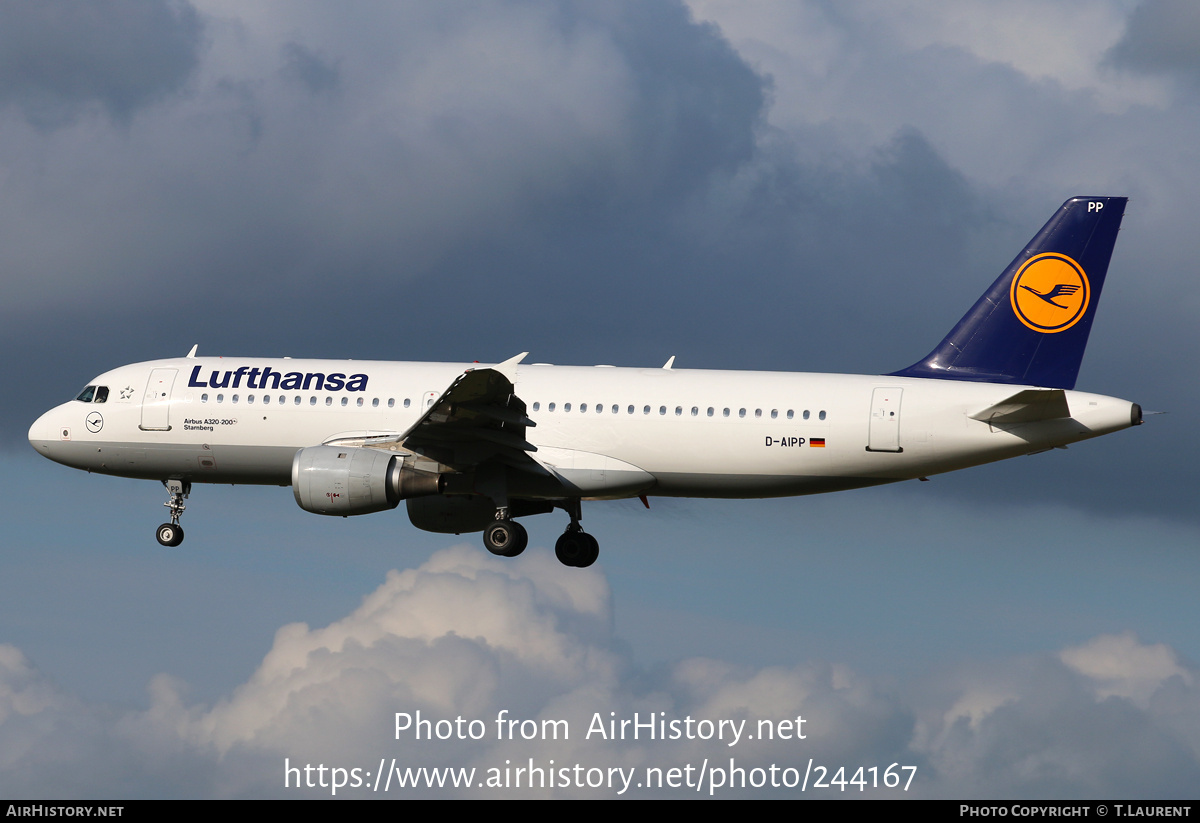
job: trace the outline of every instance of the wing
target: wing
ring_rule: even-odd
[[[537,425],[526,416],[526,405],[515,393],[514,380],[517,366],[528,353],[523,353],[495,366],[468,370],[456,378],[432,407],[428,409],[416,423],[396,439],[408,450],[460,471],[493,461],[544,475],[546,471],[529,456],[538,449],[526,440],[526,429]]]

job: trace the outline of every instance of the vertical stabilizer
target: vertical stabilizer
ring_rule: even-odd
[[[1073,390],[1127,200],[1123,197],[1075,197],[1065,202],[988,290],[929,355],[909,368],[891,374],[897,376],[1017,384]]]

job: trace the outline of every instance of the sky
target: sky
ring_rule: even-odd
[[[304,774],[303,765],[343,769],[336,797],[654,797],[1194,798],[1200,772],[1200,522],[1196,424],[1200,241],[1190,192],[1200,188],[1200,11],[1187,0],[928,2],[681,2],[259,3],[48,0],[0,3],[0,690],[0,797],[332,797],[335,772]],[[128,362],[199,354],[496,362],[529,350],[531,362],[698,368],[884,373],[915,363],[934,346],[1064,200],[1075,195],[1130,197],[1077,389],[1137,401],[1150,413],[1144,426],[1057,451],[917,482],[817,497],[761,501],[658,500],[584,504],[584,526],[601,541],[600,562],[586,570],[564,568],[552,557],[562,513],[529,519],[530,549],[512,561],[488,556],[477,537],[420,533],[400,511],[343,520],[305,514],[283,488],[197,487],[188,502],[185,545],[166,551],[152,539],[167,495],[157,483],[86,475],[38,458],[25,440],[30,422],[102,372]],[[380,768],[475,769],[484,787],[373,788]],[[795,787],[805,770],[883,775],[892,764],[913,776],[907,787]],[[612,738],[593,727],[636,717],[679,722],[680,739]],[[713,765],[701,786],[637,786],[651,770]],[[569,770],[551,787],[513,787],[511,768]],[[436,739],[458,717],[482,737]]]

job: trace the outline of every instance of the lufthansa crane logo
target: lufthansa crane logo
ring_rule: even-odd
[[[86,416],[85,423],[88,430],[93,433],[97,433],[102,429],[104,421],[102,416],[99,412],[93,411]]]
[[[1056,333],[1068,329],[1082,318],[1090,302],[1090,284],[1081,266],[1068,256],[1055,253],[1045,253],[1033,257],[1022,266],[1013,279],[1010,288],[1010,300],[1016,316],[1028,328],[1044,333]]]

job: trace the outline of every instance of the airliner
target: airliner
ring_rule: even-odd
[[[598,541],[581,527],[581,500],[664,497],[758,498],[816,494],[908,480],[1048,450],[1141,424],[1143,410],[1133,402],[1073,390],[1127,199],[1120,197],[1076,197],[1066,201],[935,349],[910,367],[881,376],[674,369],[674,357],[658,368],[575,367],[525,362],[526,352],[492,365],[198,356],[194,345],[187,356],[123,366],[98,376],[74,399],[43,414],[28,431],[32,447],[51,460],[91,472],[162,481],[168,492],[169,520],[156,530],[161,545],[178,546],[184,538],[179,522],[193,483],[290,485],[298,506],[315,514],[345,516],[391,510],[404,500],[413,526],[441,533],[482,532],[485,547],[497,556],[517,556],[529,540],[517,518],[563,509],[570,522],[556,544],[556,557],[567,566],[588,567],[598,558]]]

